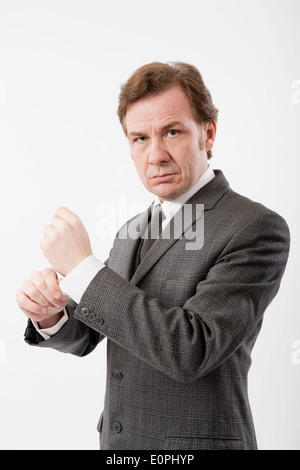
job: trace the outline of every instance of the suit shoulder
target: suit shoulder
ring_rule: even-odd
[[[262,224],[266,229],[279,230],[289,238],[289,228],[286,220],[280,214],[261,203],[253,200],[230,189],[229,189],[222,200],[222,204],[228,207],[230,214],[226,214],[230,217],[234,215],[234,219],[239,219],[241,224],[243,223],[247,224],[252,222]]]

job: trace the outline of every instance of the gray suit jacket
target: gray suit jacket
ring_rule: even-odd
[[[287,262],[289,247],[289,231],[285,220],[273,211],[234,192],[220,170],[215,170],[216,177],[201,189],[188,202],[194,204],[204,204],[204,246],[198,250],[186,250],[186,238],[157,240],[135,271],[134,267],[139,240],[116,238],[105,267],[94,277],[78,305],[70,299],[67,308],[70,318],[61,331],[48,341],[43,340],[29,321],[24,339],[30,344],[53,348],[63,352],[83,356],[91,352],[102,339],[107,338],[107,377],[104,410],[97,425],[100,435],[101,449],[158,449],[162,450],[231,449],[257,449],[255,433],[247,392],[247,376],[251,361],[251,351],[261,327],[264,312],[276,294]]]

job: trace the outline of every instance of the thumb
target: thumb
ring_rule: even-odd
[[[67,300],[69,297],[69,295],[63,292],[62,293],[62,300]],[[60,282],[65,278],[58,278],[57,280],[60,285]]]

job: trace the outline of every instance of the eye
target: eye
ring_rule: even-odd
[[[173,129],[167,132],[169,133],[166,133],[172,137],[176,137],[174,136],[178,135],[179,131],[174,129]]]
[[[136,137],[138,138],[134,139],[134,142],[143,143],[146,141],[146,137],[144,136],[139,136],[141,137]]]

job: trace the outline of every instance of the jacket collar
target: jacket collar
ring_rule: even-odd
[[[189,199],[187,203],[192,204],[204,204],[204,210],[210,210],[214,208],[214,207],[227,191],[230,187],[228,182],[221,170],[217,169],[218,170],[214,170],[215,176],[211,181],[204,186],[193,196]]]

